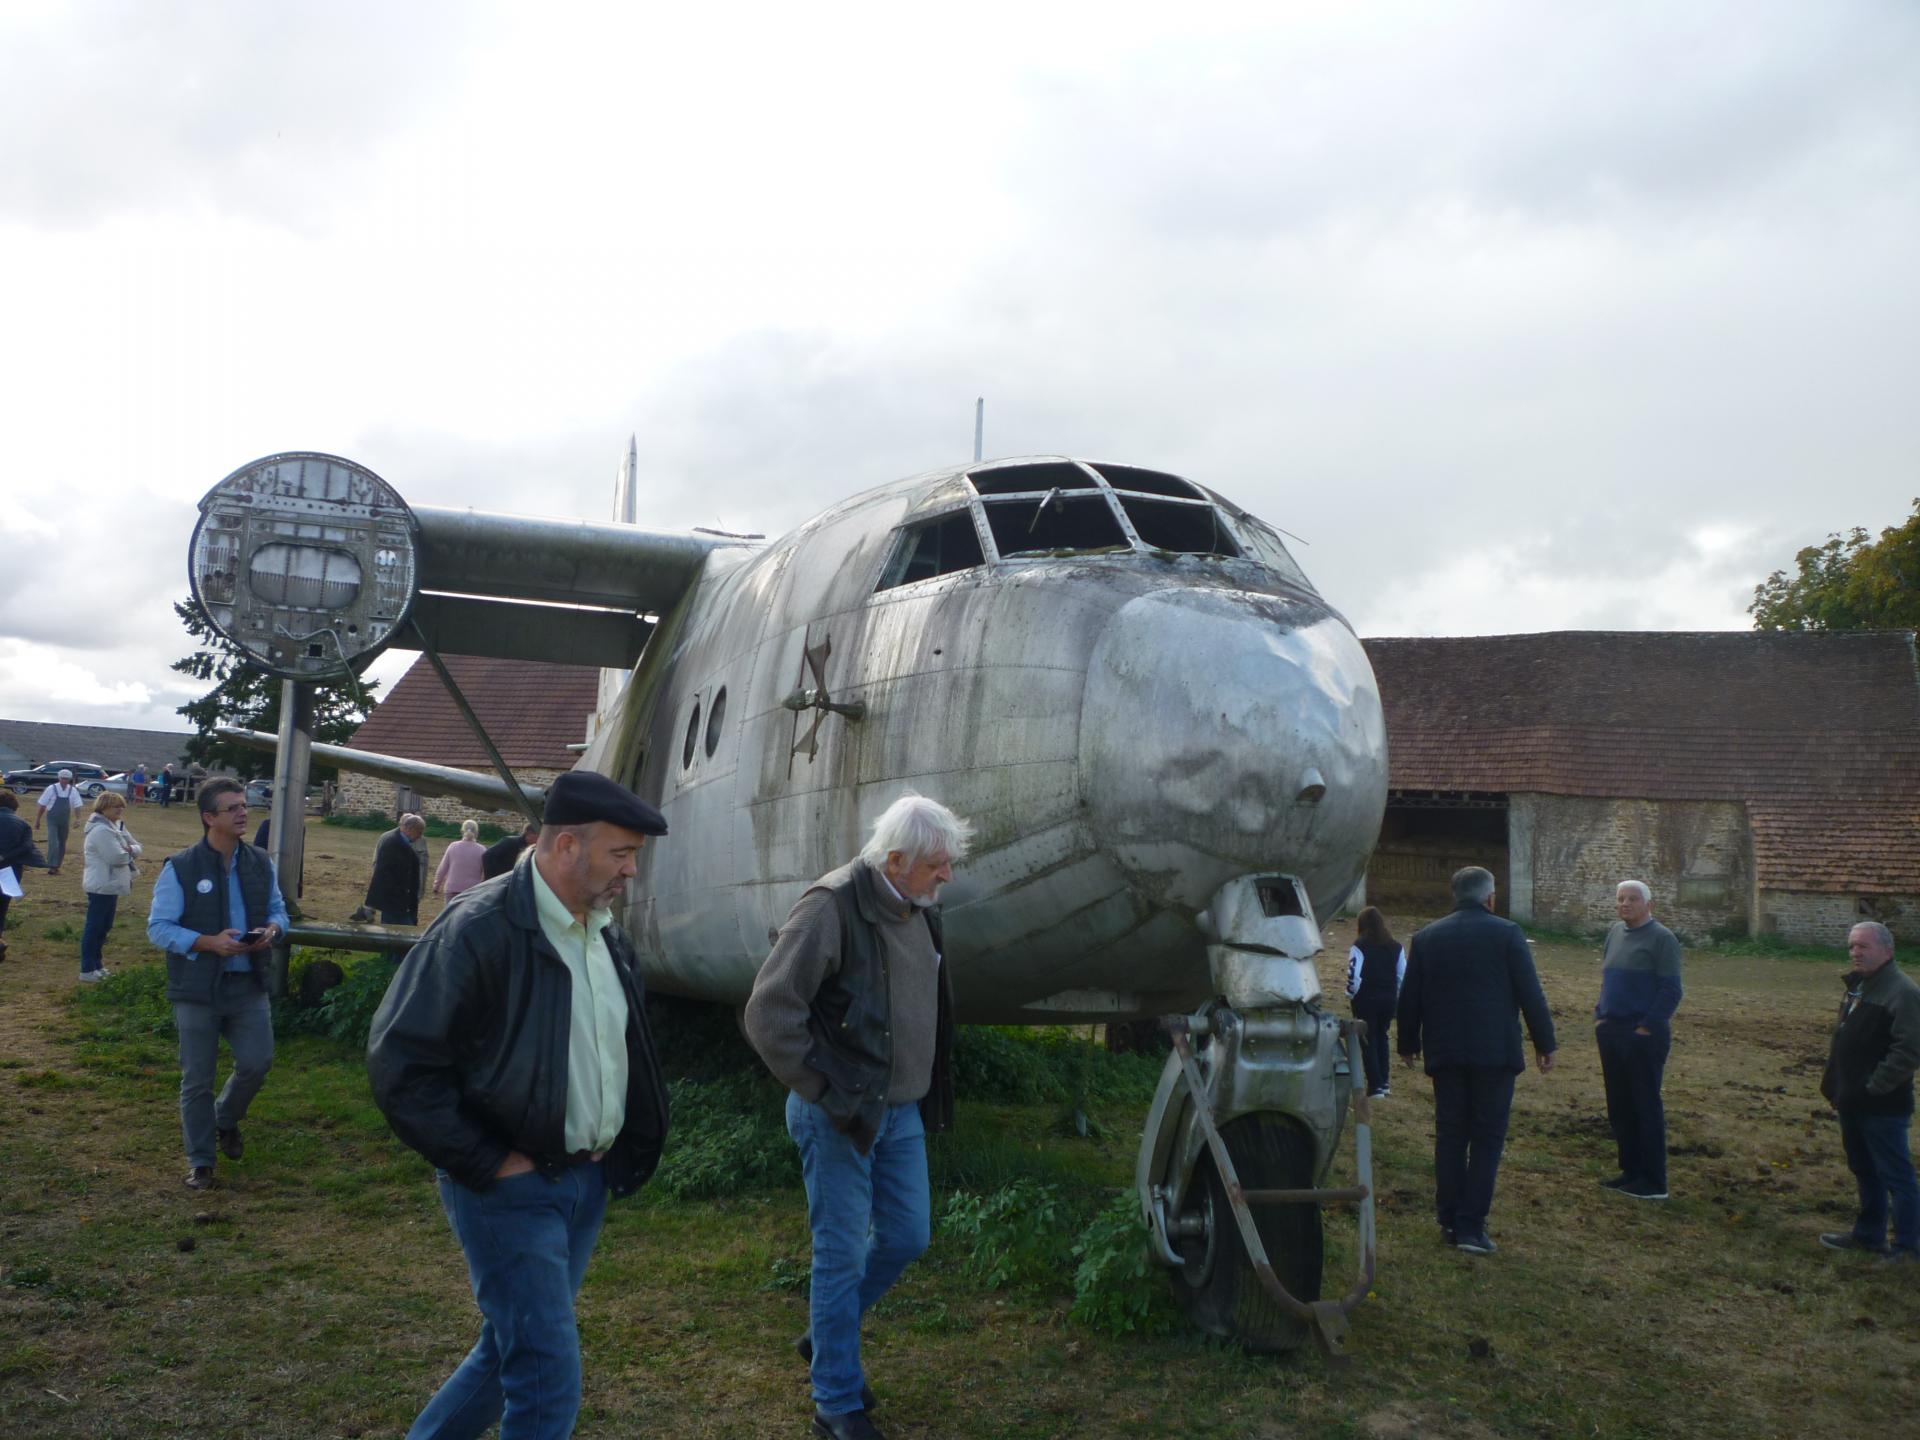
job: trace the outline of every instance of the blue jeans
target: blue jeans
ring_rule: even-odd
[[[1889,1212],[1891,1208],[1893,1249],[1920,1252],[1920,1189],[1908,1140],[1912,1116],[1863,1114],[1842,1109],[1838,1113],[1846,1158],[1858,1185],[1859,1213],[1852,1232],[1856,1239],[1877,1248],[1887,1243]]]
[[[80,944],[80,972],[84,974],[103,968],[103,949],[106,937],[114,922],[119,896],[115,894],[101,894],[87,892],[87,912]]]
[[[871,1152],[862,1156],[851,1139],[836,1130],[823,1108],[788,1093],[786,1124],[800,1151],[812,1236],[810,1321],[813,1341],[812,1394],[817,1410],[830,1416],[861,1410],[860,1328],[863,1315],[884,1295],[910,1263],[924,1253],[930,1241],[930,1198],[924,1129],[916,1101],[888,1108]]]
[[[188,1165],[211,1168],[215,1162],[216,1129],[236,1129],[262,1085],[275,1055],[269,998],[248,972],[223,972],[217,977],[211,1004],[174,1002],[181,1066],[180,1109]],[[226,1035],[234,1066],[216,1101],[213,1092],[220,1037]]]
[[[1516,1078],[1513,1072],[1495,1067],[1461,1066],[1438,1069],[1431,1075],[1435,1104],[1435,1155],[1436,1215],[1441,1226],[1466,1236],[1484,1231],[1503,1150]]]
[[[442,1172],[438,1183],[444,1207],[467,1260],[473,1292],[484,1319],[478,1342],[413,1423],[407,1440],[470,1440],[499,1423],[500,1440],[562,1440],[571,1435],[581,1402],[581,1367],[574,1301],[601,1230],[608,1198],[602,1161],[571,1165],[552,1180],[534,1170],[496,1182],[485,1192],[470,1189]]]

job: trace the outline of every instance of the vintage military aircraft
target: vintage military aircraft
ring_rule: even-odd
[[[1330,1346],[1373,1269],[1371,1185],[1324,1191],[1357,1066],[1348,1025],[1318,1007],[1319,926],[1361,882],[1386,803],[1385,730],[1370,665],[1350,626],[1314,589],[1273,528],[1208,489],[1161,470],[1052,456],[973,462],[859,493],[773,542],[412,506],[366,468],[333,456],[289,452],[243,466],[207,495],[191,549],[195,591],[214,622],[265,665],[296,681],[364,664],[384,646],[603,665],[617,676],[579,763],[626,782],[665,812],[672,838],[643,852],[627,915],[652,987],[733,1006],[744,1002],[771,936],[804,886],[857,851],[869,820],[908,787],[938,798],[974,823],[974,851],[945,894],[955,1004],[963,1022],[1053,1024],[1194,1013],[1183,1023],[1140,1153],[1142,1208],[1183,1304],[1208,1329],[1272,1349],[1314,1333]],[[314,756],[494,808],[540,799],[518,781],[318,745]],[[1362,1280],[1346,1301],[1319,1301],[1321,1200],[1360,1204]]]

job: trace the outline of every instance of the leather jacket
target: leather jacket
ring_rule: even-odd
[[[564,1140],[572,993],[572,975],[540,927],[530,865],[467,890],[445,909],[403,960],[373,1020],[366,1061],[375,1101],[400,1139],[465,1186],[485,1191],[508,1152],[518,1150],[551,1176],[571,1162]],[[656,1169],[668,1128],[667,1096],[646,1023],[643,985],[632,940],[616,922],[602,933],[626,997],[629,1074],[624,1123],[605,1159],[608,1189],[617,1198],[638,1189]]]

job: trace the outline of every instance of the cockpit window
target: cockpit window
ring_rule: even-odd
[[[1150,548],[1172,553],[1239,557],[1241,550],[1227,530],[1213,505],[1147,499],[1131,495],[1119,495],[1118,499],[1140,540]]]
[[[1097,488],[1096,481],[1080,466],[1065,462],[1043,462],[1030,464],[1004,466],[969,474],[969,479],[978,494],[997,495],[1058,490],[1092,490]]]
[[[1141,492],[1156,495],[1195,500],[1203,498],[1197,488],[1176,476],[1135,467],[1119,465],[1099,465],[1098,470],[1110,486],[1117,490]]]
[[[1290,582],[1310,592],[1314,589],[1304,572],[1291,556],[1277,533],[1264,523],[1248,515],[1240,515],[1239,522],[1241,529],[1253,550],[1255,557],[1279,573]]]
[[[876,589],[883,590],[982,565],[985,559],[970,511],[963,510],[942,516],[904,530],[898,538],[892,555]]]
[[[988,502],[984,507],[995,546],[1001,558],[1034,553],[1081,552],[1131,548],[1104,494],[1073,496],[1052,493],[1040,500],[1001,500]]]

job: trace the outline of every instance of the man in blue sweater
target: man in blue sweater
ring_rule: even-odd
[[[1662,1094],[1663,1071],[1671,1046],[1670,1021],[1682,997],[1682,950],[1675,935],[1652,917],[1650,888],[1640,880],[1623,880],[1616,889],[1617,919],[1605,937],[1601,991],[1594,1017],[1610,1122],[1616,1142],[1621,1173],[1602,1185],[1626,1195],[1651,1202],[1668,1199],[1666,1130]]]
[[[1518,1016],[1523,1015],[1542,1075],[1552,1069],[1556,1044],[1554,1028],[1526,938],[1518,925],[1493,913],[1495,877],[1482,867],[1466,867],[1452,876],[1453,912],[1413,935],[1397,1015],[1400,1054],[1410,1067],[1423,1055],[1434,1093],[1436,1216],[1446,1242],[1474,1255],[1495,1253],[1485,1229],[1509,1120],[1516,1076],[1526,1068]]]

